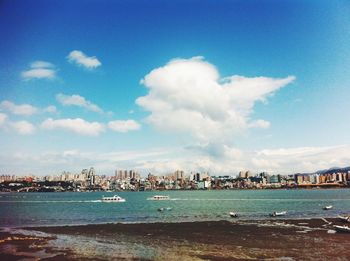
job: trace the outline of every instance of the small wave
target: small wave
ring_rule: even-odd
[[[0,200],[0,203],[95,203],[102,202],[102,200],[14,200]]]
[[[250,198],[245,199],[233,198],[174,198],[169,200],[176,201],[298,201],[296,202],[302,201],[306,201],[304,202],[311,201],[309,202],[318,201],[333,201],[331,202],[338,201],[350,201],[350,199],[296,199],[298,198],[291,199],[271,198],[254,198],[248,199]]]

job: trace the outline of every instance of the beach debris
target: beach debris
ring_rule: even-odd
[[[321,218],[321,220],[322,220],[327,224],[329,225],[333,223],[328,221],[324,218]]]
[[[275,212],[268,214],[272,217],[283,216],[287,214],[287,211],[276,212],[275,210]]]
[[[335,225],[333,226],[336,231],[339,232],[345,232],[350,233],[350,227],[348,226],[343,225],[345,226],[343,226]]]
[[[336,230],[330,229],[326,231],[328,232],[326,233],[331,234],[335,234],[336,232]]]
[[[344,222],[349,222],[350,224],[350,216],[338,216],[339,219]]]
[[[230,217],[235,218],[239,217],[237,216],[239,215],[235,212],[231,211],[232,212],[229,212]]]

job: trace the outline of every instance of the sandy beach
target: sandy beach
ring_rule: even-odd
[[[34,227],[21,230],[4,231],[0,233],[0,260],[7,260],[61,260],[184,260],[260,260],[265,259],[288,260],[346,260],[350,255],[350,234],[342,233],[336,233],[332,228],[332,224],[343,224],[337,219],[277,220],[272,219],[261,221],[239,220],[235,221],[194,222],[178,223],[115,224],[51,227]]]

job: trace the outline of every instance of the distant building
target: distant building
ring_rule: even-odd
[[[91,186],[95,185],[96,177],[96,173],[94,168],[92,166],[88,172],[88,174],[87,178],[90,186]]]
[[[132,179],[139,180],[140,178],[140,176],[138,172],[134,170],[116,170],[115,172],[115,176],[117,180],[123,180]]]
[[[246,179],[247,179],[252,176],[252,173],[249,171],[240,171],[239,174],[239,178]]]
[[[178,180],[184,180],[185,178],[185,176],[184,171],[180,170],[176,170],[174,174],[177,181]]]
[[[2,183],[8,181],[15,181],[16,179],[16,178],[13,174],[12,176],[10,175],[1,175],[0,178],[0,183]]]

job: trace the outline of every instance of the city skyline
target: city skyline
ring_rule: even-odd
[[[0,174],[33,175],[50,175],[64,170],[79,171],[82,166],[94,166],[102,172],[113,173],[115,169],[134,169],[142,173],[164,173],[177,170],[207,172],[220,175],[246,170],[285,174],[316,171],[333,167],[345,167],[350,165],[350,122],[345,118],[349,108],[350,32],[349,5],[342,1],[326,2],[223,1],[218,4],[210,1],[171,2],[153,1],[124,2],[112,1],[91,2],[45,1],[4,1],[0,6],[1,57],[0,64]]]

